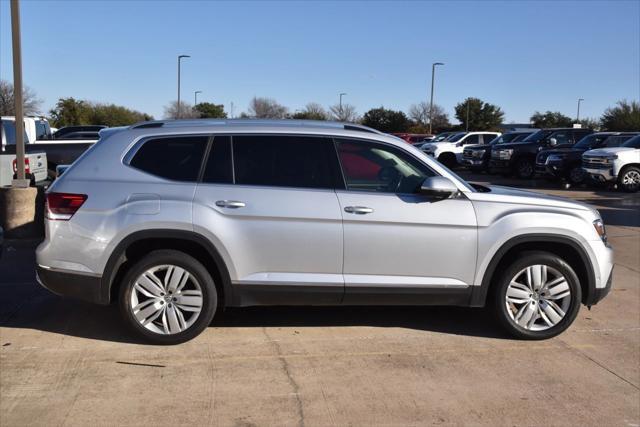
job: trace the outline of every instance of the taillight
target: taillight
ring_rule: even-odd
[[[30,165],[29,158],[25,157],[24,159],[25,163],[25,174],[29,174],[30,172]],[[17,173],[17,159],[13,159],[13,170],[14,174]]]
[[[81,194],[59,193],[46,193],[45,210],[47,218],[51,220],[69,220],[83,204],[87,200],[87,195]]]

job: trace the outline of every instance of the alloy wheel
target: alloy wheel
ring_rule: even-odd
[[[628,171],[623,175],[622,180],[622,184],[626,187],[631,189],[635,189],[640,187],[640,172],[633,169]]]
[[[555,326],[564,318],[570,307],[572,298],[571,289],[565,277],[557,270],[546,265],[538,264],[526,267],[515,275],[511,280],[507,288],[505,302],[508,314],[513,322],[524,329],[532,331],[543,331]]]
[[[524,178],[528,178],[532,176],[533,174],[533,167],[532,163],[526,160],[523,160],[518,163],[518,173],[519,177]]]
[[[201,286],[192,274],[183,268],[175,265],[160,265],[149,268],[135,280],[130,297],[130,305],[133,316],[140,325],[153,332],[165,335],[173,335],[187,330],[197,319],[202,311],[203,297]]]

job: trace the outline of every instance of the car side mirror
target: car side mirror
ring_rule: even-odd
[[[554,146],[557,145],[557,139],[555,138],[550,138],[549,140],[549,144],[550,146]]]
[[[447,178],[439,176],[433,176],[425,179],[418,190],[418,193],[440,199],[445,199],[457,193],[458,189],[454,183]]]

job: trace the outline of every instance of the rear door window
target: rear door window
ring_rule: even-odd
[[[208,183],[213,183],[228,184],[233,183],[233,176],[231,152],[231,136],[215,136],[211,148],[203,177],[203,182]]]
[[[137,151],[130,162],[131,166],[156,176],[176,181],[197,181],[203,157],[208,141],[208,136],[186,136],[184,137],[165,137],[146,140]]]
[[[337,181],[337,161],[331,140],[323,137],[275,135],[233,135],[232,140],[235,184],[266,186],[329,189],[335,188]]]

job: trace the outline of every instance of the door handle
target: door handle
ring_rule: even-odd
[[[348,206],[344,208],[344,211],[348,213],[356,214],[360,215],[367,214],[374,212],[372,208],[360,206]]]
[[[220,200],[215,202],[216,206],[225,208],[236,209],[241,208],[246,206],[244,202],[239,201],[227,200]]]

